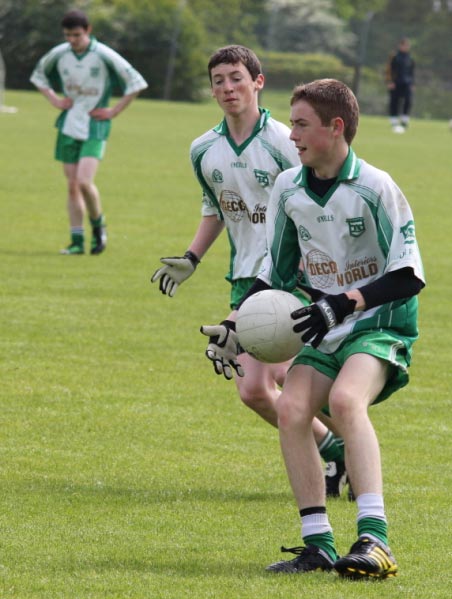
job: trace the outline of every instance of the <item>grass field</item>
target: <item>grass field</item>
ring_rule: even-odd
[[[222,278],[227,264],[227,239],[222,238],[173,300],[164,297],[148,282],[160,256],[181,254],[190,242],[199,219],[200,196],[187,156],[191,140],[221,119],[215,104],[194,105],[138,100],[117,120],[98,179],[109,227],[109,249],[101,256],[64,257],[57,253],[68,241],[64,182],[60,165],[52,161],[55,112],[38,93],[6,92],[6,104],[19,107],[17,114],[0,114],[0,193],[2,212],[0,224],[0,598],[280,599],[449,598],[451,593],[451,373],[450,358],[451,326],[452,136],[445,122],[414,121],[406,135],[392,135],[386,119],[363,116],[354,149],[366,160],[390,172],[404,190],[414,210],[428,284],[421,296],[420,337],[415,348],[410,385],[371,412],[381,442],[391,546],[399,562],[400,576],[384,583],[347,582],[326,574],[273,577],[263,567],[279,558],[279,547],[300,544],[299,520],[282,464],[276,432],[239,403],[233,384],[215,376],[203,354],[206,340],[197,332],[201,323],[216,323],[227,311],[228,287]],[[343,498],[327,504],[341,553],[355,540],[355,506]],[[287,97],[266,92],[264,102],[280,120],[288,121]]]

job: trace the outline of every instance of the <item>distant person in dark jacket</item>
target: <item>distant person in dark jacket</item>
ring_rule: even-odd
[[[399,133],[403,133],[408,128],[412,103],[415,67],[415,63],[410,54],[410,41],[406,38],[402,38],[399,43],[397,52],[392,55],[388,61],[386,77],[389,94],[389,112],[391,125],[394,132]]]

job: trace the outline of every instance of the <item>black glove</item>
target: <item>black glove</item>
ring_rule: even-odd
[[[311,342],[312,347],[317,348],[329,330],[338,324],[342,323],[345,317],[353,313],[356,305],[356,300],[349,299],[345,293],[335,295],[325,295],[315,303],[292,312],[291,317],[295,320],[303,319],[293,326],[293,330],[297,333],[302,333],[302,339],[304,343]]]
[[[214,367],[216,374],[223,375],[228,380],[233,379],[233,369],[239,377],[244,377],[244,372],[240,364],[237,360],[237,355],[243,351],[239,344],[237,334],[235,331],[235,322],[228,320],[224,320],[219,325],[207,326],[201,326],[201,333],[209,337],[209,342],[205,354],[207,358],[213,362]]]

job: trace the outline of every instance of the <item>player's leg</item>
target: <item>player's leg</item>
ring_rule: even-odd
[[[71,244],[60,253],[71,255],[84,254],[84,226],[83,226],[85,211],[85,206],[82,194],[79,187],[77,177],[77,173],[78,163],[64,163],[63,168],[67,183],[67,208],[69,220],[71,237]]]
[[[401,120],[402,126],[406,129],[409,125],[410,115],[412,103],[412,90],[410,85],[406,85],[404,91]]]
[[[280,380],[284,380],[289,364],[290,363],[276,364],[265,364],[257,360],[247,353],[242,353],[240,356],[240,362],[244,371],[244,376],[235,378],[236,384],[240,398],[245,405],[254,411],[262,418],[273,426],[277,427],[276,403],[280,394],[276,381]]]
[[[341,369],[331,389],[329,403],[332,416],[345,441],[347,468],[355,489],[358,511],[358,541],[352,547],[349,554],[336,563],[335,568],[341,575],[355,577],[374,577],[383,578],[394,575],[397,570],[397,565],[387,545],[387,523],[384,509],[382,476],[379,443],[368,413],[368,408],[376,399],[386,384],[390,367],[389,363],[370,355],[357,353],[348,357]]]
[[[400,125],[398,110],[398,92],[396,88],[389,90],[389,110],[390,122],[393,132],[397,132],[398,128]]]
[[[77,172],[81,143],[69,136],[65,135],[59,131],[57,137],[55,149],[55,158],[63,164],[63,170],[67,184],[67,210],[69,219],[71,239],[71,243],[68,247],[61,251],[61,253],[71,255],[84,254],[84,232],[83,223],[85,211],[85,207],[81,193],[77,181]]]
[[[398,133],[404,133],[405,130],[401,123],[400,113],[401,105],[402,94],[400,86],[396,86],[396,88],[391,91],[391,120],[392,128],[393,132]]]
[[[102,213],[100,196],[99,191],[94,181],[95,176],[97,172],[99,164],[99,159],[92,157],[81,157],[79,163],[77,171],[77,176],[78,184],[87,208],[90,219],[95,219],[100,217]]]
[[[332,498],[340,496],[345,485],[348,484],[348,497],[350,501],[354,501],[354,494],[346,471],[344,449],[344,444],[337,430],[331,417],[319,412],[313,422],[313,430],[314,436],[319,452],[325,463],[325,472],[326,496]],[[290,362],[286,362],[281,369],[275,371],[274,375],[279,387],[282,388],[284,381]],[[282,377],[278,379],[278,375],[283,373]]]
[[[299,554],[295,559],[275,563],[268,567],[269,571],[293,573],[317,570],[332,570],[337,557],[332,530],[326,513],[325,500],[325,485],[322,466],[312,430],[312,424],[315,416],[326,403],[333,380],[307,365],[294,365],[288,373],[278,404],[278,418],[281,447],[289,480],[301,515],[303,540],[306,548],[294,548],[291,552]]]
[[[389,365],[376,357],[366,354],[357,353],[349,357],[342,367],[332,387],[329,402],[330,411],[335,424],[346,442],[346,457],[349,473],[353,481],[355,491],[358,495],[362,493],[382,493],[382,482],[380,452],[376,434],[368,414],[368,408],[382,390],[387,380]]]
[[[78,175],[80,187],[87,207],[92,229],[91,254],[99,254],[105,250],[107,242],[106,225],[102,209],[100,193],[95,182],[95,178],[100,162],[104,155],[106,142],[98,140],[88,140],[83,143],[80,154],[80,161]]]
[[[282,386],[291,361],[278,364],[263,364],[248,354],[244,353],[240,355],[240,361],[245,373],[244,377],[236,377],[236,383],[240,397],[244,404],[255,412],[263,419],[274,427],[278,427],[276,403],[280,395]],[[344,455],[344,445],[341,439],[337,438],[318,418],[313,419],[313,430],[315,441],[321,456],[327,465],[325,473],[326,487],[326,493],[328,497],[339,497],[347,479]]]

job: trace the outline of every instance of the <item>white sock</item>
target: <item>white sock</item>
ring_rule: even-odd
[[[332,528],[329,522],[328,517],[326,513],[318,513],[304,516],[301,518],[302,524],[302,538],[312,535],[316,535],[321,534],[328,532],[332,532]]]
[[[367,517],[379,519],[386,522],[383,496],[379,494],[368,493],[357,496],[356,500],[358,511],[357,521]]]

